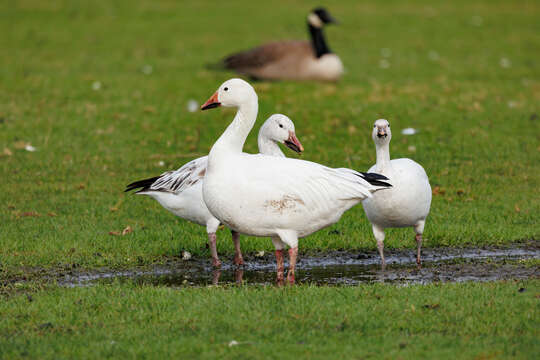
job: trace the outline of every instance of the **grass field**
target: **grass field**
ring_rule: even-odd
[[[24,1],[0,3],[0,196],[0,285],[29,269],[122,267],[159,262],[186,249],[198,257],[209,257],[204,229],[174,217],[152,200],[121,193],[127,183],[176,168],[195,157],[204,156],[235,114],[229,109],[188,113],[188,101],[204,102],[231,73],[210,71],[204,67],[229,53],[275,39],[306,39],[305,16],[315,4],[308,1],[287,2],[213,1]],[[375,162],[375,150],[370,136],[373,120],[386,117],[393,126],[392,157],[411,157],[424,166],[436,191],[425,231],[425,246],[503,245],[540,237],[538,189],[540,185],[540,3],[536,1],[347,1],[327,5],[340,24],[325,31],[331,48],[341,57],[347,72],[339,84],[261,82],[254,84],[259,96],[259,124],[275,111],[286,114],[295,121],[297,133],[306,150],[302,158],[333,166],[366,170]],[[538,279],[520,283],[463,284],[402,287],[379,285],[354,288],[300,287],[296,289],[222,288],[177,290],[116,284],[77,289],[8,285],[0,303],[0,358],[34,357],[152,357],[159,354],[247,357],[308,355],[316,357],[456,358],[456,352],[465,358],[534,357],[539,351]],[[361,205],[346,213],[338,224],[300,241],[300,251],[335,249],[375,249],[375,242]],[[386,247],[415,247],[412,230],[388,230]],[[242,248],[247,252],[274,249],[269,239],[242,238]],[[233,249],[228,231],[218,233],[218,251],[230,259]],[[256,152],[255,130],[244,147],[249,152]],[[418,135],[404,136],[400,130],[409,126],[419,130]],[[129,226],[134,231],[124,236],[116,234]],[[227,347],[233,338],[243,345]],[[31,144],[37,151],[24,150]]]
[[[402,287],[387,285],[368,285],[346,288],[323,287],[271,288],[224,288],[176,289],[119,285],[70,289],[65,288],[12,297],[0,303],[0,313],[7,315],[0,318],[0,358],[168,358],[302,358],[387,359],[408,358],[445,359],[468,358],[472,359],[535,358],[540,351],[538,298],[540,294],[540,281],[535,281],[479,284],[473,283]],[[239,343],[230,347],[232,341]]]
[[[1,172],[5,174],[0,194],[2,231],[0,250],[3,266],[35,265],[48,266],[60,263],[77,263],[85,266],[118,265],[156,261],[163,255],[175,255],[184,249],[207,257],[204,229],[175,218],[150,199],[122,194],[125,184],[175,168],[197,156],[205,154],[234,115],[233,110],[188,113],[188,100],[206,101],[220,83],[235,74],[207,71],[203,66],[231,52],[273,39],[307,37],[304,21],[309,2],[277,7],[269,2],[251,9],[246,2],[216,3],[207,8],[198,2],[140,2],[54,2],[24,1],[15,5],[1,4],[0,117]],[[331,10],[343,25],[328,28],[329,45],[340,55],[348,71],[339,84],[296,83],[256,83],[260,99],[259,123],[273,112],[284,112],[295,121],[298,135],[306,149],[304,158],[337,167],[347,166],[365,171],[376,159],[370,135],[372,121],[382,117],[390,120],[395,134],[390,148],[394,157],[412,157],[425,167],[433,185],[443,190],[434,199],[425,234],[426,246],[503,243],[539,237],[540,227],[537,217],[540,207],[537,192],[540,170],[538,103],[540,99],[540,69],[536,60],[540,52],[539,4],[535,2],[477,1],[448,4],[418,1],[409,6],[396,1],[357,4],[353,1],[333,5]],[[331,235],[326,229],[300,242],[300,249],[353,248],[376,248],[363,208],[357,206],[335,226],[342,235]],[[389,231],[387,247],[414,246],[412,230]],[[246,251],[273,249],[269,239],[248,239],[241,244]],[[218,244],[220,253],[232,253],[230,235],[222,230]],[[418,136],[401,136],[400,129],[411,126],[420,130]],[[134,231],[126,236],[112,236],[108,233],[129,227]],[[246,143],[246,151],[256,152],[255,133]],[[29,142],[38,150],[31,153],[18,148]],[[389,63],[388,69],[378,66],[383,59]]]

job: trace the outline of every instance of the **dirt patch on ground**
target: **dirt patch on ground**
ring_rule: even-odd
[[[422,251],[423,266],[417,269],[414,250],[390,250],[386,252],[388,266],[384,271],[380,269],[380,260],[377,252],[353,251],[335,251],[310,254],[304,254],[298,263],[296,278],[298,283],[309,283],[323,285],[353,285],[361,283],[386,282],[407,284],[441,282],[486,281],[534,278],[540,278],[540,242],[529,243],[503,248],[488,247],[484,248],[429,248]],[[73,272],[53,277],[59,284],[66,286],[88,286],[98,282],[108,282],[117,281],[175,287],[238,283],[257,285],[269,285],[275,283],[275,258],[268,254],[260,258],[247,257],[246,265],[239,268],[227,263],[218,271],[212,269],[209,259],[193,259],[186,261],[171,259],[164,265],[120,271],[112,271],[105,269],[88,272]]]

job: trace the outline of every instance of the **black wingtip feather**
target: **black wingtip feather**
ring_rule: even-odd
[[[159,180],[159,176],[141,180],[133,182],[127,185],[125,190],[124,191],[124,192],[128,192],[135,189],[142,188],[138,191],[142,191],[148,189],[158,178]]]
[[[392,187],[392,185],[386,182],[377,180],[365,180],[368,181],[371,185],[387,187]]]
[[[380,180],[389,180],[386,176],[376,173],[362,173],[364,172],[360,173],[362,178],[372,185],[378,186],[391,187],[392,187],[392,185],[386,182]]]
[[[386,176],[376,173],[367,173],[361,172],[365,179],[370,178],[368,179],[385,180],[389,180]]]

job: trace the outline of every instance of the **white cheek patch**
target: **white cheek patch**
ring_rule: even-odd
[[[314,13],[310,13],[308,16],[308,21],[311,25],[315,27],[320,28],[323,26],[323,23],[319,17]]]

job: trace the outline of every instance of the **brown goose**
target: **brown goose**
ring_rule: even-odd
[[[323,32],[323,26],[327,24],[336,23],[335,19],[323,8],[316,8],[306,17],[311,41],[284,41],[265,44],[250,50],[233,54],[225,58],[221,64],[224,68],[233,70],[241,74],[255,79],[284,80],[307,80],[338,81],[343,72],[343,64],[337,55],[332,53],[326,42]]]

